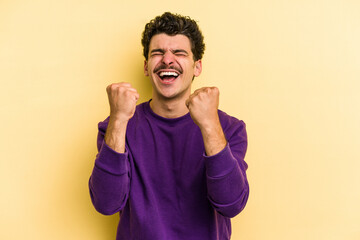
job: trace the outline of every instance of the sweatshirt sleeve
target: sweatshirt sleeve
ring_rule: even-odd
[[[237,120],[232,126],[223,130],[228,141],[228,143],[224,149],[216,155],[210,156],[204,156],[205,160],[207,180],[208,196],[209,200],[217,212],[218,212],[222,215],[230,218],[235,216],[243,210],[247,202],[249,194],[249,186],[246,175],[247,165],[244,159],[247,148],[247,136],[245,128],[245,122]]]
[[[98,153],[95,160],[95,163],[89,182],[90,197],[94,206],[97,211],[105,215],[110,215],[120,211],[125,205],[128,198],[130,182],[129,152],[126,148],[125,153],[119,153],[111,149],[104,141],[104,137],[107,125],[106,121],[103,122],[99,123],[99,131],[97,141]]]

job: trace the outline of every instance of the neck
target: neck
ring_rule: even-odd
[[[161,116],[165,118],[177,118],[183,116],[189,112],[188,108],[186,107],[185,102],[188,97],[178,100],[180,99],[161,99],[154,97],[150,103],[150,106],[153,112],[160,116]]]

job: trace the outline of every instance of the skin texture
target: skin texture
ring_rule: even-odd
[[[202,64],[201,60],[194,61],[190,40],[185,35],[179,35],[171,36],[164,34],[156,34],[150,41],[148,61],[144,61],[144,74],[149,77],[153,87],[152,100],[149,105],[155,113],[166,118],[174,118],[182,116],[189,112],[195,124],[199,126],[203,137],[206,154],[209,156],[219,153],[227,144],[219,119],[217,110],[219,105],[219,90],[215,87],[205,87],[197,90],[191,95],[191,86],[193,78],[199,76],[202,70]],[[107,131],[105,137],[105,141],[109,147],[118,152],[124,153],[125,149],[125,142],[126,126],[129,119],[133,116],[139,95],[136,90],[128,83],[114,83],[107,87],[110,109],[110,119]],[[162,72],[172,72],[178,74],[178,77],[164,81],[158,74]]]
[[[187,100],[191,93],[192,78],[200,75],[202,68],[201,60],[194,62],[190,41],[186,36],[182,35],[169,36],[165,34],[159,34],[152,37],[150,43],[148,61],[144,61],[144,72],[147,77],[148,75],[153,86],[153,92],[151,104],[152,110],[159,115],[169,118],[174,118],[179,117],[189,112],[184,103]],[[158,75],[158,71],[174,71],[180,74],[175,81],[170,84],[164,84]]]
[[[136,106],[137,100],[139,99],[139,95],[136,89],[132,88],[130,83],[113,83],[107,87],[107,92],[109,101],[110,109],[110,117],[108,127],[105,136],[105,141],[109,147],[116,151],[120,153],[125,153],[125,137],[127,124],[129,120],[134,114]]]
[[[186,105],[194,122],[198,125],[202,133],[203,138],[205,147],[206,154],[209,156],[214,155],[221,151],[226,146],[227,142],[224,135],[223,130],[221,126],[217,110],[219,105],[219,92],[218,88],[214,87],[205,87],[195,91],[186,101]]]

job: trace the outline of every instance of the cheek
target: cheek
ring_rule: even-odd
[[[179,61],[177,62],[179,65],[179,67],[180,65],[182,69],[187,72],[194,72],[195,66],[194,62],[188,61]]]
[[[186,67],[188,74],[189,75],[193,75],[195,70],[195,65],[192,63],[187,63]]]

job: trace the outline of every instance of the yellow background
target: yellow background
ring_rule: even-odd
[[[218,86],[221,92],[221,109],[246,121],[249,138],[249,147],[246,159],[249,165],[248,175],[251,191],[248,205],[242,213],[233,219],[233,240],[305,240],[356,240],[360,239],[360,96],[360,2],[356,0],[323,0],[187,1],[95,1],[1,0],[0,5],[0,108],[1,112],[0,137],[0,239],[8,240],[17,239],[55,240],[72,239],[114,239],[118,216],[101,216],[91,205],[87,184],[96,153],[97,123],[109,115],[105,87],[112,82],[129,81],[139,90],[142,102],[149,99],[151,91],[148,79],[143,76],[143,60],[140,39],[145,23],[165,11],[177,12],[195,18],[202,29],[207,47],[203,61],[203,74],[194,82],[194,89],[203,86]]]

